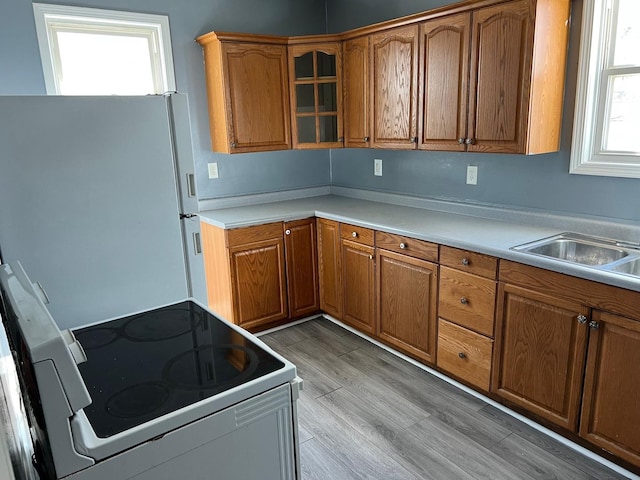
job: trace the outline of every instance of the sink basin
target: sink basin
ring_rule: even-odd
[[[622,263],[621,263],[611,268],[611,271],[636,276],[640,276],[640,258],[636,258]]]
[[[552,237],[513,248],[521,251],[588,266],[602,266],[623,259],[629,255],[626,251],[613,245],[608,244],[607,241],[575,234],[563,234]]]

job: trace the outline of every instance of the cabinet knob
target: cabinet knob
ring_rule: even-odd
[[[339,137],[338,140],[338,142],[342,142],[344,141],[344,137]]]
[[[406,249],[407,247],[405,243],[402,242],[399,244],[399,248],[402,249]]]
[[[418,137],[412,137],[411,140],[412,143],[417,143],[418,141]]]
[[[465,139],[463,138],[459,138],[458,141],[458,143],[462,145],[463,144],[465,143]]]
[[[290,229],[286,229],[285,232],[286,235],[290,235],[291,234],[291,230]]]
[[[463,258],[461,261],[461,264],[465,266],[467,266],[471,263],[470,262],[467,258]]]
[[[595,330],[599,328],[599,324],[595,320],[591,320],[593,321],[589,322],[589,327]]]
[[[369,136],[365,136],[363,139],[364,142],[368,142],[370,138]]]
[[[458,354],[459,358],[464,359],[466,358],[466,354],[463,352],[459,352]]]
[[[581,314],[577,316],[578,323],[581,324],[585,324],[587,321],[587,317],[584,315]]]
[[[465,139],[465,144],[470,145],[476,144],[475,143],[475,139],[470,138],[466,138],[468,139]]]
[[[231,142],[230,145],[231,148],[236,148],[237,145],[236,142]]]
[[[468,299],[464,297],[463,296],[460,300],[460,303],[464,305],[468,304]]]
[[[352,236],[353,238],[357,238],[358,236],[357,232],[353,231],[355,232],[352,232]]]
[[[373,260],[373,255],[369,255],[369,259],[372,260]]]

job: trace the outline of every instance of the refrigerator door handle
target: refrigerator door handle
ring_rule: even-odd
[[[195,175],[193,173],[189,173],[188,175],[187,173],[187,192],[189,197],[196,197]]]
[[[202,254],[202,249],[200,232],[195,232],[193,233],[194,251],[196,255]]]

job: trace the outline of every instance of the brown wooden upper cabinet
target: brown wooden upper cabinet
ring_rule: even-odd
[[[371,134],[371,146],[375,148],[404,149],[415,149],[418,141],[417,133],[418,79],[418,24],[372,34],[370,38],[370,94]]]
[[[344,127],[345,147],[358,147],[365,148],[370,146],[371,131],[369,109],[369,36],[365,36],[343,41],[343,71]]]
[[[340,41],[314,44],[289,45],[289,77],[294,148],[302,149],[315,148],[343,148],[342,115],[342,47]]]
[[[420,149],[530,154],[551,152],[559,150],[570,1],[566,0],[517,0],[425,22],[421,26]]]
[[[211,32],[197,38],[197,42],[203,47],[208,98],[212,151],[224,153],[239,153],[291,149],[291,136],[287,60],[287,37]]]

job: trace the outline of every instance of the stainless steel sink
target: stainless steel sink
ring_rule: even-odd
[[[610,270],[613,272],[621,273],[634,276],[640,277],[640,257],[636,258],[612,266]]]
[[[558,235],[515,247],[514,250],[520,251],[587,266],[603,266],[620,260],[628,256],[629,252],[625,249],[617,246],[615,241],[611,241],[582,235],[567,233]]]
[[[620,249],[607,247],[570,239],[560,238],[544,244],[524,250],[532,253],[589,266],[596,266],[608,264],[628,256],[628,253]]]

